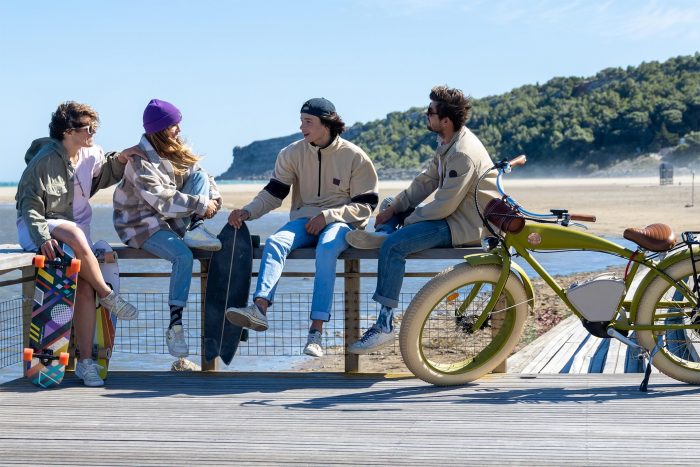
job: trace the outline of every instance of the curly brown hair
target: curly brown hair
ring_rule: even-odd
[[[321,123],[330,129],[331,140],[334,140],[338,135],[342,134],[345,130],[345,123],[337,113],[333,112],[329,117],[320,117]]]
[[[168,128],[161,131],[151,134],[145,134],[146,137],[160,157],[168,160],[172,163],[174,171],[177,175],[182,175],[197,162],[202,158],[193,153],[190,147],[186,145],[184,141],[178,137],[173,138],[168,135]]]
[[[96,129],[99,125],[99,115],[93,108],[86,104],[82,104],[74,101],[66,101],[58,106],[55,112],[52,113],[51,120],[49,124],[49,136],[54,139],[63,140],[65,131],[83,126],[85,122],[81,122],[82,118],[87,116],[90,120],[90,124]]]
[[[430,93],[430,100],[436,102],[436,110],[439,118],[448,118],[452,121],[455,131],[459,131],[465,124],[469,116],[469,112],[472,107],[471,98],[458,89],[445,86],[434,86]]]

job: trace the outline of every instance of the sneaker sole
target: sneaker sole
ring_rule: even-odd
[[[262,331],[266,331],[270,326],[266,323],[262,322],[252,319],[246,315],[230,311],[226,311],[225,314],[226,318],[230,323],[242,328],[247,328],[258,332]]]
[[[200,246],[186,245],[190,248],[197,249],[205,251],[218,251],[222,249],[221,245],[217,246],[208,246],[206,245]]]
[[[306,355],[314,357],[319,357],[317,358],[323,357],[323,353],[321,352],[320,354],[310,349],[306,348],[304,348],[303,353]]]
[[[378,237],[367,235],[365,231],[352,231],[347,233],[346,238],[347,243],[351,246],[357,249],[379,249],[384,242],[385,238]]]
[[[394,343],[394,339],[386,341],[371,348],[351,349],[349,348],[346,350],[350,353],[360,355],[364,355],[375,352],[380,349],[388,346]]]

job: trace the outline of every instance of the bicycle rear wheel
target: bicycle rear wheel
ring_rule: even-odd
[[[690,259],[670,266],[665,272],[676,281],[676,285],[672,285],[660,277],[655,278],[645,290],[638,307],[636,321],[637,325],[668,325],[691,324],[700,321],[700,315],[693,305],[681,292],[682,288],[691,289],[693,285],[693,269]],[[658,343],[660,351],[653,357],[653,364],[663,373],[674,379],[692,384],[700,384],[700,330],[684,329],[669,329],[660,331],[637,331],[639,343],[651,351]]]
[[[404,362],[410,371],[419,378],[429,383],[443,386],[464,384],[474,380],[491,371],[508,357],[519,341],[528,314],[528,298],[523,284],[512,272],[508,278],[500,298],[485,324],[476,329],[473,325],[491,298],[502,268],[495,265],[471,266],[466,262],[437,274],[416,295],[404,314],[399,335],[401,352]]]

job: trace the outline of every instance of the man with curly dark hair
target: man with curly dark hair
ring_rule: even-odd
[[[385,199],[376,218],[375,232],[356,230],[348,233],[346,240],[353,247],[363,249],[380,248],[377,285],[372,299],[381,304],[381,310],[376,322],[359,340],[348,347],[348,352],[366,354],[394,342],[393,309],[397,307],[405,269],[405,258],[410,254],[432,248],[459,246],[480,243],[483,225],[474,205],[474,198],[479,177],[492,167],[492,161],[480,140],[465,126],[471,107],[471,101],[461,90],[438,85],[431,90],[430,101],[426,114],[428,129],[438,135],[438,147],[435,155],[426,168],[394,199]],[[495,184],[496,176],[495,172],[486,175],[476,194],[481,206],[498,195]],[[421,205],[432,193],[435,198]]]

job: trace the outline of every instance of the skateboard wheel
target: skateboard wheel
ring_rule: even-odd
[[[37,268],[43,268],[44,266],[46,257],[43,255],[36,255],[33,259],[33,265]]]
[[[22,360],[26,362],[28,362],[32,360],[33,358],[33,354],[34,350],[31,348],[24,348],[23,353]]]
[[[59,364],[65,366],[67,366],[69,362],[70,354],[66,352],[61,352],[59,355]]]
[[[67,275],[72,275],[77,273],[80,271],[81,267],[81,260],[77,259],[72,259],[69,267],[67,271]]]

